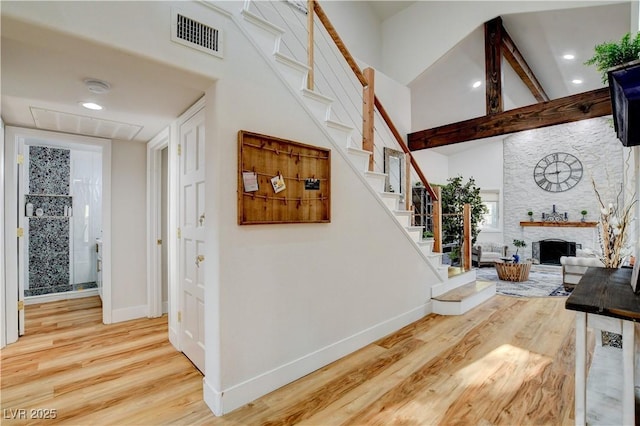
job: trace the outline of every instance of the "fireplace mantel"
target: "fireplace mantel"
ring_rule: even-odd
[[[521,227],[533,227],[531,226],[538,227],[578,227],[582,228],[591,227],[596,227],[599,222],[554,222],[532,221],[521,221],[520,224]]]

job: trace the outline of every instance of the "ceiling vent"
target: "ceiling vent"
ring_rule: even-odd
[[[142,130],[142,126],[126,123],[107,120],[91,117],[34,107],[30,107],[35,124],[37,129],[49,130],[105,138],[131,141],[135,140],[136,135]]]
[[[222,57],[222,32],[214,27],[198,21],[187,16],[182,11],[172,10],[172,30],[171,37],[172,41],[194,48],[201,51],[218,57]]]

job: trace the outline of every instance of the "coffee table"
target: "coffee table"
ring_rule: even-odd
[[[513,262],[507,263],[503,261],[496,261],[495,266],[499,279],[504,281],[521,282],[529,280],[529,274],[531,266],[531,262],[511,263]]]

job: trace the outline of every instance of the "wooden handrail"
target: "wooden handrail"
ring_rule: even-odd
[[[398,143],[405,153],[410,153],[408,148],[384,107],[376,94],[374,97],[374,103],[380,114]],[[438,201],[438,197],[421,170],[413,156],[410,157],[411,164],[416,172],[416,173],[427,190],[434,201]]]
[[[307,0],[307,9],[308,11],[307,15],[308,35],[307,58],[309,69],[307,80],[307,89],[312,90],[314,89],[314,15],[312,12],[312,7],[316,0]]]
[[[317,1],[313,1],[313,9],[321,22],[333,40],[339,50],[340,51],[358,79],[364,88],[369,85],[363,73],[357,64],[355,60],[340,37],[322,8]]]
[[[463,269],[467,271],[472,269],[472,246],[471,242],[472,238],[471,231],[471,207],[469,203],[465,203],[463,207],[463,242],[461,252],[462,263]]]

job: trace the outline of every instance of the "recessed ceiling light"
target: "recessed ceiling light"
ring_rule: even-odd
[[[85,108],[92,110],[101,110],[104,108],[100,105],[92,102],[82,102],[81,105]]]
[[[579,79],[574,79],[573,78],[572,83],[577,85],[579,84],[582,84],[583,82],[583,80]]]
[[[475,81],[472,85],[473,88],[477,88],[481,86],[482,82],[478,80],[479,81]]]
[[[575,55],[571,54],[566,54],[562,56],[564,57],[563,58],[567,60],[571,60],[575,59]]]

